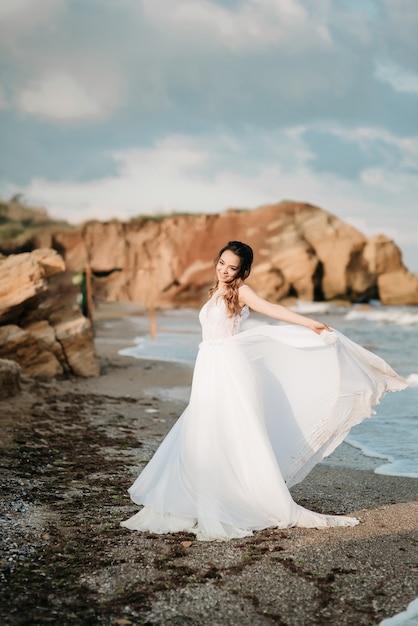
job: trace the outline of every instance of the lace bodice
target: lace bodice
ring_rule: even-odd
[[[241,311],[233,316],[228,316],[228,312],[224,301],[219,292],[215,292],[209,300],[205,304],[200,311],[199,315],[199,319],[202,326],[202,335],[203,341],[220,340],[226,339],[237,334],[240,330],[242,324],[249,315],[249,309],[245,304]]]

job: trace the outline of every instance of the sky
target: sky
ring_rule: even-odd
[[[0,0],[0,198],[8,199],[19,192],[28,203],[46,207],[51,216],[78,223],[90,218],[128,220],[136,215],[180,212],[217,213],[232,208],[250,209],[284,200],[306,201],[331,212],[369,236],[383,232],[400,246],[407,268],[418,273],[418,0]]]

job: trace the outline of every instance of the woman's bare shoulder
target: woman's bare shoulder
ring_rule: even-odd
[[[257,298],[257,294],[256,293],[252,288],[245,284],[243,284],[238,288],[239,298],[240,304],[249,304],[248,300],[252,300],[254,297]]]

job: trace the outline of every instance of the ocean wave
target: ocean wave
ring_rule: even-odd
[[[361,451],[364,456],[384,461],[372,470],[377,474],[418,478],[418,467],[415,458],[400,458],[396,459],[389,454],[384,454],[378,451],[373,447],[373,443],[368,445],[365,441],[360,439],[354,435],[350,434],[345,438],[345,442]]]
[[[364,442],[360,441],[352,436],[353,435],[349,435],[345,438],[345,442],[351,446],[361,451],[363,455],[372,458],[384,460],[390,462],[392,459],[388,455],[382,454],[371,448],[367,446]]]
[[[349,321],[355,321],[363,319],[374,322],[383,323],[390,323],[403,326],[418,325],[418,308],[413,306],[412,310],[396,307],[388,309],[379,307],[377,308],[358,308],[351,310],[345,315],[345,319]]]
[[[339,306],[335,304],[327,302],[303,301],[299,300],[294,305],[288,306],[291,310],[300,314],[306,315],[315,314],[336,314],[346,312],[348,306]]]
[[[411,373],[406,379],[407,382],[409,387],[418,387],[418,374],[416,373]]]
[[[411,463],[407,460],[397,460],[399,461],[392,462],[385,464],[380,465],[374,469],[374,473],[382,475],[394,476],[403,477],[414,478],[418,478],[418,472],[414,468]]]

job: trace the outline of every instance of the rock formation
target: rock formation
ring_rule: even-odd
[[[95,357],[93,335],[90,321],[81,315],[79,307],[75,304],[75,292],[71,284],[72,274],[66,273],[64,260],[56,251],[48,249],[39,249],[32,252],[0,258],[0,358],[11,360],[19,364],[22,373],[34,376],[55,376],[65,372],[83,376],[93,376],[98,374],[98,365]]]
[[[4,359],[0,359],[0,400],[14,396],[19,394],[21,388],[20,367],[15,361]]]
[[[350,302],[379,298],[383,303],[418,304],[418,278],[407,271],[402,262],[401,254],[394,242],[381,235],[369,240],[356,229],[324,210],[307,204],[284,202],[250,211],[231,210],[219,215],[178,215],[159,219],[145,218],[125,223],[114,220],[110,222],[89,222],[70,232],[56,232],[51,243],[64,257],[69,269],[80,271],[89,264],[95,274],[94,287],[96,295],[109,300],[133,300],[145,306],[197,306],[201,304],[214,277],[213,256],[228,240],[237,239],[250,243],[255,253],[254,267],[249,281],[261,295],[276,302],[290,295],[305,300],[321,300],[344,299]]]
[[[383,235],[379,235],[371,238],[365,248],[364,255],[368,262],[370,267],[377,276],[377,286],[380,299],[382,303],[390,305],[409,304],[418,305],[418,280],[417,276],[408,271],[403,265],[400,250],[393,243],[393,242]]]
[[[356,229],[330,213],[311,205],[293,202],[284,202],[251,210],[230,210],[222,214],[200,215],[176,215],[159,218],[149,217],[138,218],[126,223],[115,220],[108,222],[90,221],[76,228],[49,228],[25,239],[22,234],[15,243],[17,251],[32,250],[46,244],[64,256],[68,271],[79,272],[90,266],[94,274],[94,293],[102,299],[134,301],[146,307],[200,306],[214,277],[213,256],[228,240],[239,239],[249,243],[254,248],[255,260],[249,283],[255,286],[261,295],[275,301],[291,296],[306,300],[323,300],[342,299],[352,302],[380,299],[383,304],[418,304],[418,279],[404,267],[400,249],[383,234],[368,239]],[[13,241],[2,247],[8,253],[13,251]]]

